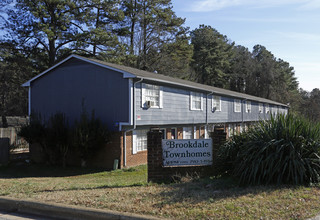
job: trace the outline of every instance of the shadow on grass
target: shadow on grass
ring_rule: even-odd
[[[44,193],[49,192],[47,193],[58,192],[63,192],[74,191],[91,190],[107,189],[124,188],[137,187],[141,186],[145,186],[147,184],[139,183],[132,183],[134,184],[122,185],[106,185],[102,186],[88,187],[72,187],[65,189],[61,189],[43,190],[38,190],[33,192],[36,193]]]
[[[1,167],[0,168],[0,178],[16,178],[39,177],[67,177],[87,174],[91,174],[105,171],[109,171],[109,170],[101,168],[92,168],[70,167],[66,167],[64,168],[60,166],[53,166],[29,164],[21,164],[19,165],[12,165]]]
[[[159,195],[160,197],[164,198],[166,204],[171,204],[180,203],[184,201],[188,201],[188,203],[197,203],[204,202],[213,203],[217,201],[229,198],[233,198],[235,199],[242,196],[254,196],[265,193],[267,194],[283,189],[297,189],[302,186],[284,185],[258,186],[238,187],[237,180],[230,178],[219,178],[215,179],[205,178],[200,180],[184,183],[177,183],[169,185],[164,185],[165,190],[162,190]]]

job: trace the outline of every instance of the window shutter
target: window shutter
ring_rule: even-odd
[[[132,154],[136,154],[137,153],[136,138],[136,132],[134,129],[132,132]]]
[[[203,94],[201,93],[200,92],[201,96],[201,110],[203,110],[203,104],[204,106],[203,101]]]
[[[190,92],[190,110],[193,110],[192,104],[192,100],[193,92]]]
[[[143,83],[141,83],[141,107],[144,108],[145,106],[146,99],[145,98],[145,84]]]
[[[163,86],[160,86],[159,89],[159,108],[163,108]]]

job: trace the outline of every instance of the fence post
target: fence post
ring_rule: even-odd
[[[0,138],[0,165],[7,165],[9,162],[9,145],[10,139],[8,138]]]

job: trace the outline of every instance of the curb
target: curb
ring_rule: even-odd
[[[151,216],[145,216],[136,214],[124,213],[108,210],[102,210],[91,208],[81,207],[70,205],[63,205],[51,203],[42,203],[29,200],[16,199],[4,197],[0,197],[0,206],[2,210],[9,211],[14,211],[22,213],[38,215],[56,218],[60,219],[79,220],[91,220],[98,219],[105,220],[109,219],[130,220],[145,220],[149,219],[154,220],[161,219]]]

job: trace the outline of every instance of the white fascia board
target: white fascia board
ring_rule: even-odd
[[[103,64],[89,60],[85,58],[75,55],[70,55],[70,56],[56,64],[43,72],[39,74],[23,84],[21,85],[24,87],[30,87],[31,82],[42,76],[53,69],[67,61],[72,58],[76,58],[83,61],[99,66],[104,68],[109,69],[114,71],[119,72],[123,74],[123,78],[135,78],[136,76],[132,74],[125,71],[120,70]]]

